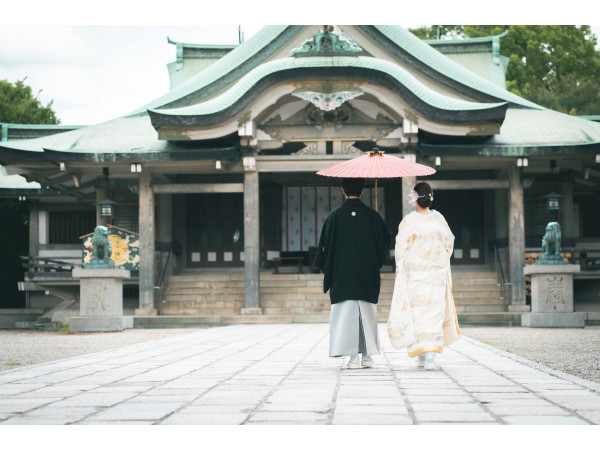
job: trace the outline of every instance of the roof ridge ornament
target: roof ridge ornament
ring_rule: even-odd
[[[292,52],[295,57],[322,56],[358,56],[363,50],[360,46],[338,28],[332,25],[323,25],[322,31],[318,33],[311,39],[306,40],[300,48],[293,49]]]

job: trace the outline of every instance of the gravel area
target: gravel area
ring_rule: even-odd
[[[505,351],[513,353],[530,360],[590,381],[600,382],[600,327],[596,326],[583,329],[565,329],[502,327],[464,327],[460,330],[465,335]],[[199,329],[131,329],[116,333],[65,333],[21,330],[0,330],[0,371],[31,364],[35,364],[129,345],[184,333],[192,333]]]
[[[600,382],[600,326],[591,326],[583,329],[570,329],[503,327],[462,327],[461,332],[465,335],[502,350],[513,353],[530,360],[560,371],[591,381]]]
[[[28,365],[46,362],[130,345],[180,334],[198,331],[198,329],[128,329],[121,332],[103,333],[68,333],[22,330],[0,330],[0,371]]]

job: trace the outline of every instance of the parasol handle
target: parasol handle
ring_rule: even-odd
[[[375,180],[375,210],[378,211],[378,196],[377,181],[378,181],[376,177]]]

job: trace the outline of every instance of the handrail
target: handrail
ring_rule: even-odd
[[[499,253],[498,248],[498,246],[494,245],[494,247],[497,263],[497,268],[498,284],[500,287],[500,295],[501,299],[504,299],[504,294],[505,286],[511,284],[506,282],[506,280]]]
[[[164,265],[163,266],[160,277],[159,282],[157,287],[160,288],[162,288],[162,284],[164,279],[165,273],[168,267],[169,262],[172,251],[172,249],[170,249],[167,255],[167,257]]]
[[[165,301],[165,291],[163,288],[163,284],[165,280],[165,276],[169,267],[169,263],[171,254],[173,249],[169,249],[165,263],[162,266],[161,274],[158,278],[158,284],[154,286],[154,289],[157,290],[157,296],[155,299],[159,314],[160,316],[162,308],[162,305]]]

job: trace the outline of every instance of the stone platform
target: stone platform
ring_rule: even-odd
[[[0,372],[0,424],[199,424],[307,424],[311,425],[340,424],[545,424],[549,425],[600,424],[600,385],[548,368],[465,337],[439,355],[440,371],[423,371],[403,351],[391,348],[384,325],[380,325],[382,354],[374,357],[374,368],[354,370],[344,369],[342,359],[328,358],[329,324],[226,325],[223,326],[38,365]]]

